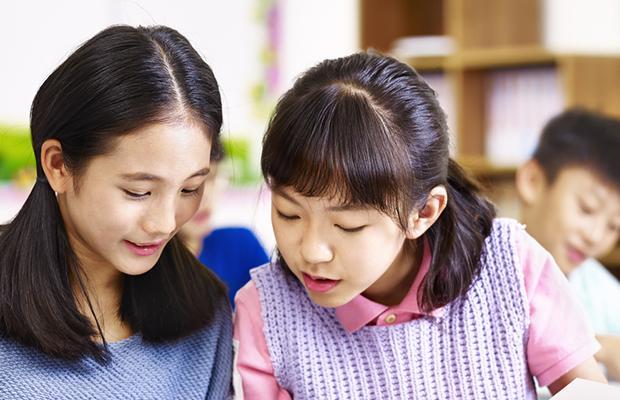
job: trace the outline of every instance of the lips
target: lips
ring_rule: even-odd
[[[586,258],[585,254],[582,252],[574,248],[569,246],[567,250],[567,257],[570,262],[576,265],[581,264]]]
[[[124,243],[130,251],[134,254],[138,256],[150,256],[158,252],[165,242],[164,240],[158,242],[138,244],[124,239]]]
[[[302,273],[304,282],[307,288],[311,291],[320,293],[324,293],[329,291],[335,287],[342,280],[335,280],[312,276],[306,273]]]

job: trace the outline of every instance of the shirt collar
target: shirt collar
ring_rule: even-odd
[[[336,317],[349,333],[354,332],[371,323],[380,315],[390,309],[396,312],[400,312],[437,317],[443,315],[445,309],[441,308],[433,310],[429,313],[423,312],[418,305],[417,294],[423,280],[429,270],[431,259],[430,247],[427,240],[424,240],[422,261],[418,272],[408,292],[401,302],[401,303],[395,306],[387,306],[373,301],[360,294],[347,303],[335,308]]]

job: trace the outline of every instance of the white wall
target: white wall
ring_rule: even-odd
[[[283,90],[289,88],[300,73],[326,58],[333,58],[347,55],[358,50],[359,46],[359,7],[358,0],[289,0],[284,2],[282,50],[281,62]]]
[[[544,38],[546,46],[553,51],[573,53],[587,53],[616,54],[620,53],[620,0],[545,0],[544,5],[545,22],[544,27]]]
[[[135,1],[117,0],[61,0],[47,1],[21,0],[17,1],[3,1],[0,6],[0,47],[2,51],[2,61],[0,65],[0,122],[27,123],[30,104],[39,86],[49,74],[81,43],[108,25],[120,23],[135,25],[147,25],[158,24],[169,25],[184,34],[212,67],[220,84],[223,97],[225,120],[225,132],[246,133],[253,130],[256,122],[251,119],[251,103],[248,93],[253,82],[260,78],[259,54],[261,42],[264,38],[263,29],[253,15],[256,0],[219,1],[215,0],[177,0],[173,2],[164,0],[139,0]]]

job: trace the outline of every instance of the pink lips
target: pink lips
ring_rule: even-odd
[[[580,264],[584,261],[586,257],[585,257],[584,253],[580,252],[574,248],[570,247],[567,250],[567,257],[571,263],[575,264],[576,265]]]
[[[335,287],[341,280],[322,279],[324,278],[313,277],[305,273],[302,273],[305,285],[310,290],[316,292],[323,293],[327,292]]]
[[[150,256],[156,253],[161,247],[166,241],[160,241],[155,243],[145,244],[140,245],[126,240],[125,239],[124,243],[132,253],[138,256]]]

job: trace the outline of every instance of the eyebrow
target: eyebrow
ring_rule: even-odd
[[[120,174],[121,178],[130,181],[154,181],[159,182],[165,180],[161,177],[153,174],[142,172],[135,172],[137,173]],[[200,176],[206,176],[210,172],[209,168],[204,168],[189,176],[186,180],[192,179],[192,178]]]
[[[353,211],[357,211],[364,210],[368,207],[362,205],[350,204],[344,204],[342,205],[331,206],[327,208],[327,211],[334,212]],[[299,206],[301,206],[299,202],[290,195],[280,189],[276,188],[271,190],[278,195]]]

